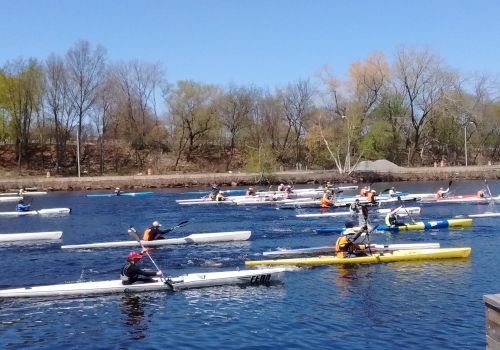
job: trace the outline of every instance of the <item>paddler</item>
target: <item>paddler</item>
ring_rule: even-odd
[[[320,201],[320,207],[323,208],[327,208],[331,205],[331,201],[332,193],[330,190],[327,190],[323,195]]]
[[[376,194],[376,191],[374,190],[372,190],[368,192],[366,196],[367,196],[368,203],[375,204],[376,202],[375,198]]]
[[[361,228],[368,225],[368,209],[365,205],[361,205],[359,199],[357,199],[349,206],[349,210],[352,216],[357,215],[358,217],[358,224]]]
[[[247,196],[254,196],[255,194],[254,188],[253,187],[249,187],[245,194]]]
[[[367,195],[370,191],[370,186],[366,185],[367,186],[362,187],[360,191],[360,195],[363,196],[367,196]]]
[[[116,187],[114,191],[114,193],[117,197],[118,196],[121,194],[121,189],[118,187]]]
[[[388,192],[389,196],[390,194],[391,196],[396,194],[395,187],[391,187],[389,191]]]
[[[476,195],[479,198],[484,198],[486,197],[486,193],[484,189],[482,189],[478,191]]]
[[[436,192],[436,198],[439,199],[444,198],[449,191],[449,187],[445,190],[444,191],[443,187],[439,187],[441,188]]]
[[[160,229],[161,225],[158,221],[153,221],[152,226],[146,229],[145,229],[142,240],[147,241],[152,241],[165,238],[161,235],[163,235],[167,233],[171,231],[169,230],[162,230]]]
[[[30,204],[25,204],[23,198],[20,198],[16,207],[16,211],[20,212],[29,211],[30,209]]]
[[[133,251],[128,254],[127,260],[123,267],[122,267],[120,276],[122,281],[122,285],[128,285],[132,284],[136,282],[145,282],[143,283],[152,282],[156,282],[151,278],[154,276],[163,276],[161,271],[153,272],[155,271],[147,271],[143,270],[137,266],[142,258],[142,254]]]
[[[226,199],[225,195],[223,191],[221,191],[216,195],[215,200],[216,201],[225,201]]]
[[[210,192],[208,196],[209,199],[214,200],[216,199],[216,197],[220,191],[220,189],[218,185],[216,184],[212,184],[212,187]]]
[[[280,192],[285,191],[285,186],[282,182],[277,188],[277,192],[278,191]]]
[[[352,222],[349,221],[345,223],[345,229],[336,242],[336,256],[339,258],[343,258],[353,256],[361,256],[366,255],[365,250],[367,249],[368,245],[356,242],[361,238],[364,242],[365,237],[368,233],[366,228],[359,228],[355,229]]]
[[[406,224],[399,222],[399,217],[397,214],[397,210],[393,210],[386,215],[385,220],[385,224],[388,226],[403,226]]]

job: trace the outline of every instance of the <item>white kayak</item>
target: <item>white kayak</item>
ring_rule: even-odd
[[[305,248],[293,249],[286,249],[274,251],[263,252],[262,255],[267,256],[292,256],[313,254],[330,253],[335,252],[336,248],[335,246],[322,246],[318,247]],[[440,243],[409,243],[407,244],[391,244],[387,245],[379,244],[371,244],[369,248],[373,251],[387,251],[402,250],[425,249],[433,249],[440,248]]]
[[[188,236],[180,238],[171,238],[152,241],[141,241],[142,245],[146,247],[155,247],[167,245],[175,245],[193,243],[205,243],[220,242],[241,241],[248,240],[251,235],[251,231],[234,231],[232,232],[200,233],[196,234],[192,234]],[[63,249],[85,249],[104,248],[121,247],[140,246],[139,242],[135,241],[118,241],[116,242],[107,242],[86,244],[70,245],[64,245],[60,247]]]
[[[354,215],[349,211],[344,211],[342,212],[331,212],[321,213],[299,214],[295,215],[295,217],[300,218],[307,218],[324,217],[328,217],[347,216]],[[417,215],[421,212],[421,207],[406,207],[406,211],[404,208],[400,208],[395,212],[400,216],[407,216],[409,212],[410,215],[414,214]],[[386,208],[384,209],[377,209],[376,212],[381,215],[385,215],[389,213],[393,209]]]
[[[40,191],[24,191],[22,192],[16,192],[0,193],[0,197],[3,196],[21,196],[19,195],[25,196],[42,195],[46,195],[47,193],[48,192]]]
[[[41,215],[43,216],[48,215],[54,215],[69,214],[71,210],[70,208],[51,208],[47,209],[34,210],[24,211],[4,212],[0,212],[0,216],[20,216]]]
[[[63,233],[62,231],[52,231],[48,232],[38,232],[16,233],[5,233],[0,234],[0,242],[24,241],[48,240],[55,240],[60,239]]]
[[[270,283],[272,277],[283,272],[298,270],[294,268],[280,267],[276,268],[237,270],[218,272],[195,273],[187,274],[175,277],[169,279],[169,283],[165,283],[158,278],[153,278],[154,282],[148,283],[137,283],[130,285],[123,285],[121,280],[113,280],[93,282],[84,282],[68,283],[52,285],[9,289],[0,290],[0,299],[5,298],[51,297],[66,297],[99,295],[117,293],[123,293],[155,291],[175,291],[192,288],[210,287],[233,284],[249,284],[254,285]]]
[[[455,216],[455,218],[463,218],[465,217],[470,218],[474,218],[493,217],[500,217],[500,213],[492,212],[485,212],[487,213],[477,214],[459,215]]]
[[[20,200],[24,198],[17,195],[14,196],[8,196],[0,197],[0,202],[15,202]]]

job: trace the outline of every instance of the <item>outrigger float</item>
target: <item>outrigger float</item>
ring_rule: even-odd
[[[268,284],[278,275],[284,272],[297,270],[293,268],[282,267],[278,268],[269,268],[225,271],[221,272],[192,273],[170,278],[165,281],[159,278],[153,278],[153,282],[147,283],[137,283],[130,285],[123,285],[121,280],[113,280],[93,282],[81,282],[19,288],[0,290],[0,299],[7,298],[33,298],[52,297],[63,298],[81,296],[91,296],[118,293],[134,293],[154,291],[177,291],[186,289],[210,287],[225,285],[253,285]]]

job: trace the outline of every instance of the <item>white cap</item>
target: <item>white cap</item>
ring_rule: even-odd
[[[152,225],[154,226],[152,227],[160,227],[161,225],[158,221],[154,221]]]

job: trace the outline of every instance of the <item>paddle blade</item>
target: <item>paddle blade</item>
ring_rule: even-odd
[[[448,189],[452,184],[453,180],[450,180],[448,185]]]
[[[131,238],[138,242],[140,242],[140,238],[138,234],[137,233],[136,229],[132,226],[130,226],[128,230],[128,233]]]

